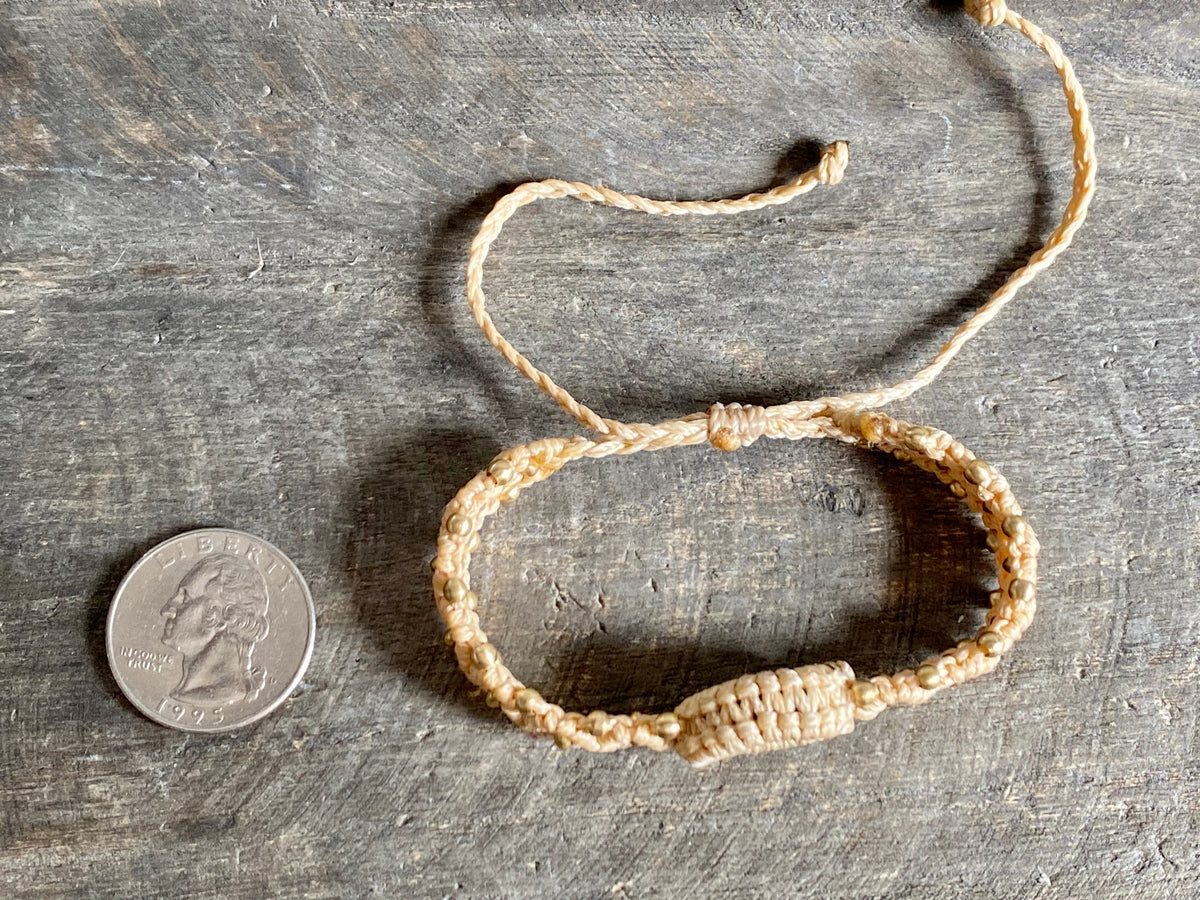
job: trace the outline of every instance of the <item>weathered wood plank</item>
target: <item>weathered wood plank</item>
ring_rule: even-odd
[[[946,3],[407,3],[67,2],[0,9],[0,76],[8,106],[0,127],[0,380],[0,886],[11,896],[797,897],[1175,897],[1189,894],[1200,866],[1197,746],[1200,528],[1195,150],[1200,130],[1200,32],[1189,12],[1076,0],[1020,9],[1059,37],[1076,62],[1096,115],[1103,188],[1077,246],[899,415],[943,426],[1005,471],[1042,538],[1044,586],[1035,628],[994,675],[823,745],[734,761],[698,775],[669,756],[567,754],[523,736],[471,696],[441,643],[426,575],[441,506],[506,444],[572,431],[573,424],[506,366],[477,333],[461,298],[466,243],[505,185],[555,174],[673,198],[728,195],[780,179],[811,161],[811,143],[848,138],[854,153],[846,180],[787,207],[731,220],[663,221],[562,203],[524,210],[506,229],[487,270],[497,317],[518,346],[603,413],[652,421],[727,400],[771,401],[879,384],[909,374],[1050,230],[1069,192],[1069,137],[1052,71],[1014,36],[980,30]],[[668,707],[705,685],[758,667],[844,658],[863,671],[905,665],[970,631],[990,581],[979,530],[930,479],[858,450],[759,443],[731,457],[694,449],[572,466],[501,514],[477,563],[486,623],[514,669],[558,701],[620,709]],[[237,526],[277,542],[309,577],[320,615],[315,659],[300,693],[267,721],[231,736],[190,737],[149,724],[121,700],[103,661],[103,616],[121,574],[158,539],[208,524]]]

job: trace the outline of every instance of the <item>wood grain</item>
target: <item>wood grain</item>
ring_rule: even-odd
[[[561,203],[524,210],[506,230],[487,269],[496,317],[517,345],[603,414],[654,421],[721,401],[765,402],[876,385],[909,374],[1050,230],[1069,192],[1069,138],[1054,73],[1012,33],[982,31],[950,3],[620,2],[61,1],[0,6],[0,228],[0,887],[17,897],[1021,897],[1189,897],[1200,869],[1197,733],[1200,528],[1197,145],[1200,140],[1200,29],[1187,8],[1076,0],[1017,7],[1059,38],[1076,63],[1096,115],[1102,190],[1076,246],[899,415],[943,427],[1005,471],[1043,542],[1040,618],[997,672],[917,710],[893,711],[842,740],[692,771],[671,755],[566,753],[520,734],[470,694],[441,642],[426,569],[443,503],[502,446],[573,430],[573,424],[502,362],[472,326],[462,295],[466,245],[490,203],[511,183],[553,174],[666,197],[714,197],[770,184],[811,163],[814,144],[843,137],[853,146],[847,180],[788,207],[725,221],[666,221]],[[970,631],[990,582],[979,529],[930,478],[854,449],[762,442],[729,457],[697,449],[572,466],[500,516],[478,561],[485,621],[514,670],[558,701],[616,709],[666,708],[703,686],[763,666],[844,658],[863,670],[902,666]],[[103,657],[103,619],[120,575],[157,540],[201,524],[240,527],[280,545],[309,577],[319,614],[314,662],[298,695],[265,722],[228,736],[192,737],[145,722],[119,695]]]

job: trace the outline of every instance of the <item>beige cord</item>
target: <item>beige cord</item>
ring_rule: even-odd
[[[696,767],[736,755],[804,744],[845,733],[890,706],[922,704],[938,690],[990,671],[1027,628],[1035,609],[1037,540],[1002,476],[944,432],[895,420],[875,409],[930,384],[964,345],[1010,301],[1017,291],[1068,247],[1084,219],[1094,191],[1096,168],[1093,132],[1081,88],[1070,63],[1052,38],[997,0],[964,0],[965,9],[985,26],[1008,24],[1045,52],[1060,75],[1072,124],[1075,175],[1071,200],[1051,237],[951,337],[928,365],[908,379],[875,390],[766,407],[715,403],[705,411],[657,424],[627,423],[601,417],[538,369],[500,334],[487,310],[482,284],[483,263],[503,226],[524,204],[565,197],[658,215],[711,215],[732,214],[788,202],[822,184],[838,184],[849,160],[848,145],[840,141],[825,147],[817,167],[770,191],[715,201],[661,201],[585,184],[553,179],[523,184],[497,202],[472,242],[467,271],[467,298],[473,313],[488,340],[519,370],[598,437],[541,440],[506,450],[464,487],[445,509],[434,566],[433,591],[461,669],[509,718],[531,733],[554,736],[561,746],[606,752],[636,745],[658,750],[673,749]],[[981,515],[996,562],[999,583],[984,625],[974,637],[910,670],[860,680],[844,661],[748,675],[696,694],[668,713],[620,715],[568,712],[516,680],[480,627],[475,594],[470,589],[469,564],[483,521],[529,486],[547,478],[569,461],[709,442],[720,450],[733,451],[763,437],[795,439],[827,437],[888,452],[933,474]]]

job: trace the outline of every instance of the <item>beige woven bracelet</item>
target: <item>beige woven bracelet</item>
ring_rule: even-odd
[[[600,417],[539,370],[500,334],[487,311],[482,285],[482,265],[503,224],[521,207],[536,200],[568,197],[658,215],[731,214],[787,202],[821,184],[838,184],[848,163],[848,146],[842,141],[827,146],[816,168],[771,191],[715,201],[658,201],[590,185],[551,180],[522,184],[495,204],[472,244],[467,272],[468,302],[487,339],[524,374],[597,436],[546,439],[510,448],[466,484],[445,508],[433,568],[433,593],[461,670],[514,722],[532,734],[554,737],[560,746],[607,752],[634,746],[675,751],[695,767],[738,755],[801,745],[851,732],[857,721],[872,719],[888,707],[922,704],[940,690],[989,672],[1029,626],[1035,612],[1037,540],[1003,476],[942,430],[897,421],[876,409],[932,382],[950,360],[1019,290],[1067,247],[1083,221],[1094,190],[1096,164],[1092,127],[1079,82],[1058,45],[1035,25],[1008,9],[1002,0],[964,0],[965,9],[983,25],[1013,27],[1047,55],[1061,78],[1072,124],[1075,175],[1072,195],[1061,221],[1046,243],[956,332],[927,366],[907,380],[877,390],[767,407],[715,403],[705,411],[657,424],[627,423]],[[983,627],[971,638],[911,669],[862,679],[843,661],[750,674],[699,692],[668,712],[624,715],[567,711],[516,679],[481,628],[468,568],[485,519],[570,461],[707,443],[731,452],[760,438],[830,438],[890,453],[931,473],[982,517],[999,577]]]

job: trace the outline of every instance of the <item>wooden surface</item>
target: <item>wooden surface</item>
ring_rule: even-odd
[[[569,754],[520,733],[470,694],[441,641],[426,569],[442,505],[498,448],[575,427],[487,346],[464,309],[462,265],[478,219],[507,184],[554,174],[667,197],[716,197],[770,184],[811,163],[813,142],[851,141],[848,179],[787,207],[730,220],[667,221],[562,203],[524,210],[501,238],[487,272],[496,314],[517,345],[604,414],[655,421],[721,401],[774,401],[887,383],[911,372],[1051,229],[1069,193],[1069,142],[1061,95],[1047,62],[1012,32],[984,32],[949,3],[749,2],[211,2],[65,2],[0,6],[2,251],[0,292],[0,893],[9,896],[780,898],[786,897],[1191,897],[1200,869],[1197,739],[1200,528],[1197,151],[1200,141],[1200,29],[1187,6],[1063,0],[1018,6],[1071,53],[1095,111],[1102,189],[1077,245],[929,388],[894,411],[947,429],[1007,474],[1043,542],[1040,617],[996,673],[915,710],[892,711],[838,741],[692,771],[671,753]],[[763,442],[730,456],[696,448],[572,466],[498,517],[476,566],[486,625],[516,673],[569,706],[662,710],[719,679],[765,667],[844,658],[861,671],[892,670],[949,645],[977,624],[992,576],[977,527],[933,480],[865,451]],[[318,608],[318,643],[300,692],[265,722],[223,737],[190,737],[146,722],[119,696],[103,655],[103,620],[120,575],[157,540],[205,524],[239,527],[279,544],[307,573]]]

